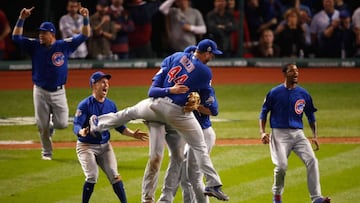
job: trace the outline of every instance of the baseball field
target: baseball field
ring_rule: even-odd
[[[56,131],[53,138],[55,150],[52,162],[40,160],[39,139],[33,117],[31,71],[0,71],[1,84],[0,117],[0,202],[8,203],[37,202],[61,203],[80,202],[84,176],[76,156],[75,147],[76,138],[73,134],[71,122],[67,129]],[[258,117],[263,99],[269,89],[283,81],[280,68],[213,68],[213,83],[219,103],[219,115],[213,118],[213,125],[217,135],[217,143],[211,154],[211,158],[223,181],[223,189],[230,197],[230,203],[260,203],[271,202],[271,188],[273,180],[273,166],[270,159],[268,145],[261,144],[258,132]],[[329,195],[334,203],[348,203],[357,202],[360,198],[360,124],[360,68],[300,68],[299,83],[311,93],[315,105],[318,109],[317,116],[320,145],[320,150],[316,152],[319,163],[323,195]],[[112,131],[112,141],[118,161],[118,167],[124,181],[129,203],[140,202],[141,183],[148,153],[148,142],[140,142]],[[109,98],[116,102],[119,109],[129,106],[146,97],[151,78],[158,69],[105,69],[104,72],[111,74]],[[310,202],[306,181],[306,171],[304,165],[295,154],[291,154],[285,184],[283,201],[289,203],[303,203]],[[70,70],[67,86],[67,94],[71,117],[74,114],[79,101],[90,94],[89,77],[95,69],[87,70]],[[119,202],[103,172],[101,172],[90,202]],[[167,151],[163,162],[156,197],[159,197],[168,160]],[[128,123],[129,128],[147,130],[141,121]],[[174,202],[181,203],[181,189],[179,189]],[[305,133],[310,137],[310,128],[305,124]],[[212,198],[210,202],[220,202]]]

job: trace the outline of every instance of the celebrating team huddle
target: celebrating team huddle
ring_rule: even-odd
[[[76,154],[85,176],[82,194],[82,203],[89,202],[99,175],[98,165],[104,171],[116,195],[122,203],[127,203],[125,186],[117,167],[117,161],[110,140],[110,129],[114,128],[122,134],[141,140],[149,140],[149,159],[145,168],[142,184],[141,203],[154,203],[160,167],[164,154],[164,141],[171,151],[171,157],[158,203],[173,202],[178,186],[181,185],[183,192],[183,202],[209,203],[211,196],[222,201],[229,201],[230,197],[222,191],[223,183],[210,157],[210,152],[215,143],[215,134],[210,117],[218,115],[218,103],[214,89],[211,85],[212,71],[206,64],[222,53],[212,39],[202,39],[197,44],[166,57],[162,62],[159,71],[153,76],[147,97],[136,104],[119,111],[114,102],[107,98],[111,75],[100,71],[94,72],[90,77],[91,94],[78,103],[73,123],[73,132],[77,137]],[[313,140],[318,150],[316,119],[314,114],[316,110],[309,92],[297,85],[299,72],[296,64],[285,64],[282,70],[285,78],[285,82],[269,91],[262,107],[259,119],[260,136],[264,144],[270,144],[271,158],[275,166],[273,192],[273,203],[281,203],[288,157],[291,151],[296,152],[306,165],[308,185],[311,201],[315,203],[330,203],[330,198],[322,196],[319,177],[318,163],[312,148],[303,131],[302,117],[304,112],[307,117],[314,136]],[[90,36],[89,11],[81,6],[80,13],[83,17],[83,29],[80,34],[66,40],[55,40],[56,29],[51,22],[43,22],[39,28],[39,39],[33,39],[22,36],[24,22],[31,14],[34,8],[20,10],[20,15],[13,32],[13,40],[23,47],[32,57],[34,91],[34,103],[36,122],[39,131],[42,148],[41,156],[43,160],[52,160],[53,156],[51,137],[55,128],[66,128],[68,120],[68,107],[65,92],[65,85],[67,77],[67,61],[71,53]],[[126,126],[128,122],[136,119],[143,119],[148,129],[149,134],[138,130],[133,131]],[[271,133],[266,133],[265,127],[269,111]]]

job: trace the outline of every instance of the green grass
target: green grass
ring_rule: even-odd
[[[54,161],[42,161],[39,157],[39,150],[0,150],[0,202],[8,203],[33,202],[57,202],[68,203],[81,201],[81,194],[84,177],[74,149],[55,149]],[[268,145],[248,145],[246,146],[216,146],[211,155],[213,162],[221,177],[224,185],[223,189],[231,197],[230,202],[239,203],[252,203],[271,202],[271,191],[273,166],[270,160]],[[360,152],[360,146],[355,144],[324,144],[320,151],[316,152],[319,162],[323,195],[331,195],[333,202],[342,203],[353,202],[360,198],[360,176],[356,174],[360,169],[360,159],[354,159]],[[129,202],[140,202],[141,181],[147,159],[148,147],[124,147],[115,149],[119,171],[123,178]],[[307,189],[305,168],[303,164],[295,154],[291,154],[289,161],[289,167],[285,182],[284,202],[299,203],[310,202]],[[102,171],[90,202],[118,202],[112,188]],[[162,167],[156,196],[159,197],[166,167],[169,159],[165,158]],[[179,191],[174,202],[182,202]],[[212,198],[210,202],[220,202]]]
[[[315,105],[318,109],[316,115],[319,128],[319,137],[354,137],[359,136],[360,126],[360,83],[352,84],[306,84],[302,85],[312,94]],[[214,122],[214,126],[219,138],[258,138],[258,117],[263,100],[266,94],[275,84],[258,84],[256,85],[223,85],[215,86],[217,96],[219,103],[219,114],[216,118],[229,120],[229,122]],[[0,117],[16,117],[33,116],[32,90],[24,90],[22,91],[1,91],[2,97],[7,99],[0,100]],[[133,105],[137,102],[146,97],[148,87],[112,87],[108,97],[117,103],[119,109]],[[0,126],[0,140],[37,140],[37,131],[35,126]],[[71,116],[75,113],[76,107],[79,101],[90,94],[90,90],[86,88],[84,89],[67,89],[68,102]],[[70,141],[75,139],[72,132],[72,124],[68,129],[56,131],[56,135],[53,141]],[[129,127],[136,128],[145,129],[143,124],[129,124]],[[305,119],[305,130],[306,134],[310,135],[310,130]],[[123,136],[113,136],[114,140],[123,139],[130,139]]]
[[[49,162],[40,160],[40,149],[32,150],[0,150],[0,202],[8,203],[37,202],[80,202],[84,176],[77,160],[75,149],[54,149],[54,160]],[[268,145],[242,145],[240,146],[216,146],[212,152],[212,160],[222,179],[224,186],[224,191],[230,195],[230,202],[239,203],[262,203],[271,201],[271,191],[273,167],[269,155]],[[360,84],[302,84],[313,95],[314,103],[318,109],[317,116],[320,137],[358,137],[360,129]],[[219,114],[217,118],[224,119],[228,122],[214,122],[214,128],[218,139],[225,138],[258,138],[258,117],[263,99],[268,90],[276,84],[261,84],[256,85],[223,85],[215,86],[216,92],[219,102]],[[356,202],[360,197],[360,177],[357,173],[360,169],[360,146],[356,144],[322,144],[320,151],[316,152],[319,162],[322,187],[323,194],[332,196],[332,202],[341,203]],[[119,171],[123,177],[129,202],[140,202],[141,183],[148,153],[148,147],[122,147],[115,149]],[[289,160],[289,167],[286,178],[286,186],[283,198],[284,202],[299,203],[310,202],[306,182],[306,172],[303,164],[296,155],[292,154]],[[32,91],[27,89],[22,91],[1,91],[0,117],[22,117],[33,116]],[[146,97],[147,87],[112,87],[108,97],[117,103],[119,109],[132,105]],[[18,126],[0,126],[0,140],[31,140],[38,141],[36,125],[20,125]],[[118,202],[104,173],[101,172],[90,202]],[[67,89],[68,100],[71,115],[75,112],[78,102],[90,94],[90,89]],[[72,134],[72,124],[66,130],[57,130],[53,141],[75,141],[76,137]],[[156,197],[159,197],[168,160],[166,156],[162,166]],[[112,140],[128,140],[132,138],[113,133]],[[129,128],[139,128],[146,130],[144,124],[136,124],[128,123]],[[179,192],[174,202],[182,202]],[[310,136],[309,126],[305,125],[305,132]],[[210,202],[220,202],[212,198]]]

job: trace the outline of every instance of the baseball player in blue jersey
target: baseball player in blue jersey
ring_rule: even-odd
[[[173,176],[173,180],[172,178],[171,181],[169,177],[165,176],[164,186],[158,203],[172,202],[177,190],[180,183],[183,191],[183,202],[190,203],[194,202],[203,203],[209,203],[209,198],[203,195],[204,188],[203,175],[200,170],[198,166],[194,155],[194,151],[186,145],[185,149],[185,155],[186,159],[184,161],[181,165],[173,164],[174,160],[172,157],[170,161],[167,173],[177,173],[177,176]],[[214,90],[211,87],[211,89],[204,91],[199,92],[201,99],[201,104],[198,109],[194,110],[194,114],[201,126],[203,130],[204,135],[204,139],[208,149],[208,153],[210,154],[210,152],[215,143],[216,137],[215,131],[213,130],[212,125],[210,119],[210,115],[215,117],[218,113],[218,105]],[[181,171],[175,168],[177,167],[181,167]]]
[[[307,117],[313,136],[312,141],[316,146],[315,150],[319,149],[317,138],[317,128],[315,116],[316,109],[313,104],[312,98],[306,90],[298,85],[298,78],[299,72],[296,64],[285,64],[282,69],[285,79],[284,83],[275,87],[268,92],[264,101],[260,115],[259,123],[261,139],[264,144],[270,143],[271,159],[275,166],[274,173],[274,183],[272,188],[273,194],[273,203],[282,203],[281,195],[284,189],[284,181],[287,168],[289,156],[292,150],[298,155],[305,165],[307,169],[307,177],[308,189],[310,193],[310,197],[313,203],[330,203],[330,198],[326,197],[322,197],[321,192],[318,162],[311,145],[304,133],[302,118],[304,112]],[[270,114],[270,120],[271,134],[266,133],[265,129],[268,111]]]
[[[78,138],[76,148],[77,156],[86,177],[85,182],[83,187],[82,200],[83,203],[88,203],[91,196],[98,177],[98,164],[106,175],[112,185],[114,191],[122,203],[127,203],[126,195],[121,177],[118,172],[117,165],[117,161],[112,147],[110,141],[110,131],[105,131],[98,133],[94,136],[89,133],[89,119],[91,115],[100,115],[112,112],[118,112],[115,103],[106,97],[109,90],[109,80],[112,76],[99,71],[92,74],[90,78],[90,85],[92,88],[92,95],[84,99],[79,104],[74,119],[74,126],[73,131]],[[143,140],[147,140],[148,134],[137,130],[135,132],[123,125],[114,129],[121,133],[128,136]]]
[[[68,127],[68,121],[69,113],[65,89],[65,84],[67,80],[68,68],[68,58],[73,51],[90,36],[89,13],[88,8],[81,8],[79,11],[84,18],[84,25],[82,29],[82,33],[74,37],[62,40],[56,40],[56,30],[54,25],[50,22],[43,22],[38,29],[39,33],[39,39],[28,38],[23,36],[23,27],[25,19],[29,17],[34,9],[34,7],[29,9],[23,8],[13,31],[12,40],[31,56],[32,60],[32,80],[34,84],[33,93],[35,116],[36,122],[40,136],[40,140],[42,145],[42,160],[52,160],[52,145],[51,136],[54,128],[62,129]]]
[[[167,173],[171,170],[167,170],[165,177],[165,181],[164,185],[168,185],[174,183],[173,179],[178,179],[178,175],[177,175],[180,171],[180,167],[175,166],[180,166],[184,158],[183,150],[185,146],[185,142],[177,132],[169,126],[162,123],[150,121],[146,121],[147,126],[149,130],[150,137],[149,146],[149,159],[146,166],[144,173],[142,184],[142,203],[155,203],[155,193],[157,186],[161,163],[162,163],[165,148],[164,143],[166,142],[168,146],[171,159],[171,164],[169,164],[169,168],[171,168],[175,165],[174,170],[178,169],[178,172]],[[172,89],[172,94],[183,94],[187,92],[188,88],[184,86],[179,85],[175,85]],[[186,48],[183,52],[190,53],[194,53],[196,46],[194,45]],[[158,96],[162,95],[156,95],[158,93],[162,94],[159,90],[151,93]],[[148,91],[152,91],[151,87]],[[166,65],[161,65],[162,68]],[[168,184],[167,181],[171,181]],[[168,189],[164,187],[163,189]]]
[[[210,68],[206,66],[206,63],[214,58],[215,54],[223,53],[217,49],[216,43],[208,39],[200,41],[194,54],[181,52],[178,52],[164,59],[163,66],[154,77],[151,89],[149,92],[149,98],[141,101],[135,105],[127,108],[116,113],[111,113],[100,116],[95,116],[90,117],[90,132],[99,132],[113,128],[135,119],[144,119],[150,121],[157,121],[167,124],[176,130],[194,151],[197,163],[206,177],[206,187],[204,191],[204,195],[213,196],[224,201],[229,200],[229,197],[221,191],[222,183],[218,174],[214,168],[210,158],[207,152],[207,147],[204,140],[203,133],[200,125],[192,112],[184,112],[184,106],[187,101],[187,97],[190,92],[205,90],[211,88],[211,84],[212,74]],[[176,85],[184,86],[190,90],[183,94],[172,94],[172,88]],[[158,96],[153,96],[156,91]]]

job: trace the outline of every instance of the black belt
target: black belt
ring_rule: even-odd
[[[54,92],[64,88],[64,85],[60,85],[62,86],[50,87],[41,87],[40,85],[41,88],[45,90],[50,92]]]

